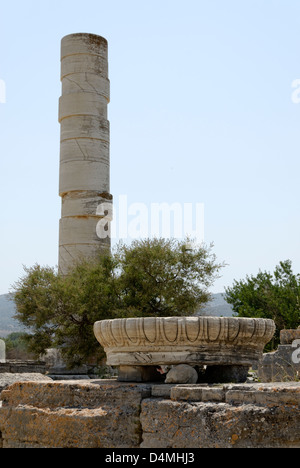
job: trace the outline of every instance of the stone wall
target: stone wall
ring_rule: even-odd
[[[42,374],[36,373],[24,373],[20,374],[14,373],[1,373],[0,376],[0,393],[8,387],[14,384],[14,383],[22,381],[22,382],[27,381],[46,381],[44,380],[52,381],[52,379]]]
[[[280,334],[280,344],[275,352],[264,354],[262,360],[258,366],[258,377],[261,382],[266,382],[291,381],[300,380],[300,329],[294,330],[282,330]]]
[[[140,447],[153,448],[229,448],[300,447],[300,415],[299,411],[300,395],[300,384],[290,385],[276,384],[269,386],[258,384],[240,385],[208,386],[201,387],[197,386],[191,388],[177,386],[171,390],[171,399],[148,399],[143,402],[141,417],[143,432],[143,441]]]
[[[0,445],[4,448],[29,448],[33,447],[60,448],[188,448],[296,447],[300,448],[300,383],[201,385],[132,384],[106,380],[92,380],[84,382],[17,382],[1,393],[2,405],[0,412]]]
[[[46,368],[46,363],[41,361],[7,361],[4,363],[0,363],[0,375],[3,373],[14,373],[18,374],[23,373],[37,373],[46,374],[47,369]]]
[[[136,448],[140,446],[141,432],[140,416],[142,399],[150,396],[151,390],[150,386],[129,384],[125,385],[119,385],[114,382],[103,381],[99,384],[88,382],[69,382],[17,383],[2,393],[3,405],[0,411],[0,432],[2,436],[4,448],[32,448],[36,447],[53,448],[88,448],[103,447]]]

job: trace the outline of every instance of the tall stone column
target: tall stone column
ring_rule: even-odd
[[[66,36],[62,39],[61,50],[61,70],[62,94],[59,104],[59,121],[61,125],[60,164],[60,172],[59,193],[62,199],[62,210],[60,223],[59,244],[59,272],[64,275],[80,260],[95,257],[101,250],[110,248],[110,237],[100,239],[96,232],[97,225],[101,219],[106,220],[107,211],[101,210],[101,203],[103,207],[113,199],[110,193],[110,130],[107,118],[107,108],[110,97],[110,83],[108,77],[108,47],[106,39],[96,35],[79,33]],[[109,235],[109,221],[104,227]]]

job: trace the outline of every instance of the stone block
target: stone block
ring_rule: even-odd
[[[279,345],[277,351],[270,353],[264,354],[262,359],[258,366],[258,377],[261,382],[277,382],[294,381],[300,378],[300,363],[294,362],[293,357],[296,351],[300,355],[299,351],[291,345]]]
[[[109,169],[109,123],[107,119],[107,107],[109,102],[110,84],[108,77],[108,47],[106,39],[92,34],[79,34],[67,35],[61,41],[61,70],[62,92],[59,102],[59,120],[61,128],[60,174],[59,193],[62,198],[62,211],[59,236],[59,272],[65,276],[81,259],[95,258],[99,250],[110,246],[109,231],[104,239],[97,237],[96,228],[99,221],[103,216],[97,216],[97,208],[98,196],[110,190]],[[88,200],[83,201],[81,192],[89,192]]]
[[[278,407],[289,406],[300,406],[300,384],[295,382],[290,383],[256,384],[245,386],[226,386],[225,397],[226,403],[237,405],[245,405],[252,404],[257,405]]]
[[[225,392],[223,386],[208,386],[204,384],[203,385],[187,386],[182,386],[178,385],[171,389],[171,399],[175,401],[185,401],[194,402],[192,401],[201,402],[225,402]]]
[[[102,116],[97,117],[91,116],[71,116],[67,119],[64,119],[61,124],[61,142],[62,142],[74,139],[94,139],[106,142],[108,145],[110,138],[110,125],[108,121],[100,117]],[[67,157],[64,152],[64,161]]]
[[[153,397],[166,398],[170,398],[171,396],[171,391],[174,386],[174,384],[158,384],[156,385],[152,385],[151,392],[151,396]]]
[[[285,448],[300,447],[300,414],[299,405],[300,383],[212,385],[186,385],[130,384],[107,380],[96,380],[87,382],[21,382],[13,385],[2,392],[3,405],[0,409],[0,447],[7,448],[59,448],[63,447],[78,448],[155,448],[171,449],[188,448]],[[170,390],[179,400],[170,400],[169,396]]]
[[[63,60],[67,57],[72,56],[76,54],[98,56],[106,58],[107,54],[108,44],[106,39],[100,36],[92,34],[82,33],[78,33],[74,34],[70,34],[66,36],[62,39],[61,48],[61,60]]]
[[[18,361],[8,360],[4,363],[0,363],[0,375],[4,373],[21,374],[21,373],[26,374],[32,374],[36,373],[45,374],[46,372],[46,363],[42,361]]]
[[[69,382],[17,383],[2,392],[3,405],[0,411],[0,430],[2,436],[4,448],[29,448],[33,447],[56,448],[138,448],[141,442],[140,409],[142,399],[150,395],[151,387],[144,385],[119,384],[114,381],[94,381],[82,382]]]
[[[52,381],[51,377],[46,377],[45,375],[37,373],[0,373],[0,401],[1,399],[1,392],[7,388],[8,387],[17,382],[39,382]]]
[[[234,386],[237,398],[231,399],[233,390],[224,385],[223,394],[227,402],[181,401],[172,401],[165,399],[145,399],[142,404],[141,418],[143,437],[142,448],[166,448],[170,449],[209,448],[300,448],[300,413],[299,406],[295,404],[298,399],[300,384],[294,384],[294,388],[282,386],[279,390],[278,386],[268,389],[251,386],[251,391],[245,391],[246,386]],[[188,389],[173,387],[172,394],[186,391],[185,398],[192,397],[202,399],[206,391],[205,399],[209,397],[209,392],[215,392],[215,389],[192,388]],[[213,396],[222,398],[222,391],[217,389]],[[276,396],[278,391],[280,396]]]
[[[170,371],[167,374],[165,382],[167,384],[177,383],[188,384],[196,384],[198,380],[198,374],[196,370],[191,366],[184,364],[180,364],[180,365],[172,367]]]
[[[173,387],[171,390],[171,400],[178,401],[202,401],[202,386],[198,385],[192,387],[190,386],[181,386],[180,385]]]
[[[208,387],[204,387],[202,390],[202,401],[205,402],[223,402],[225,399],[225,392],[223,388],[224,387],[211,387],[213,388]]]

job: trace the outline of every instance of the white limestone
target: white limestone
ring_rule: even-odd
[[[196,384],[198,380],[198,374],[196,370],[191,366],[184,364],[180,364],[182,365],[175,366],[171,368],[167,375],[165,382],[165,384],[175,384],[179,383],[188,384]]]
[[[108,77],[108,56],[106,39],[92,34],[83,34],[79,33],[63,37],[61,45],[61,69],[62,95],[59,102],[59,121],[61,125],[60,172],[59,194],[62,198],[62,210],[60,224],[59,253],[59,270],[61,274],[66,274],[78,261],[95,256],[100,250],[110,248],[110,239],[99,239],[96,232],[97,224],[102,217],[97,210],[99,204],[105,202],[111,202],[112,198],[110,194],[110,130],[107,118],[107,108],[110,97],[110,83]]]
[[[5,363],[6,361],[6,346],[4,341],[0,339],[0,363]]]
[[[188,364],[192,366],[198,365],[219,366],[250,366],[262,358],[264,348],[274,335],[275,325],[272,320],[262,319],[214,317],[175,317],[163,318],[155,317],[151,318],[134,318],[97,321],[94,326],[94,332],[97,339],[104,348],[107,356],[107,364],[113,366],[154,366]]]

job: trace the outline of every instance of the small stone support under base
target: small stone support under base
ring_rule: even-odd
[[[209,384],[214,383],[244,383],[247,379],[249,368],[248,366],[242,366],[233,365],[229,366],[208,366],[204,372],[201,367],[195,366],[199,373],[198,383],[205,383]],[[166,374],[162,375],[157,371],[157,366],[120,366],[118,369],[118,382],[163,382],[166,378]],[[175,383],[185,383],[182,380]]]

